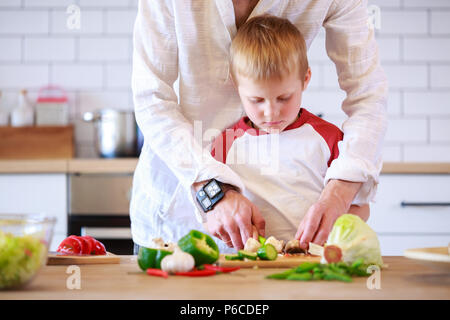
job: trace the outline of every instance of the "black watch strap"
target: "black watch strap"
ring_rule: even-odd
[[[216,204],[224,197],[225,193],[223,185],[221,182],[214,179],[212,179],[207,183],[197,192],[196,197],[198,202],[202,208],[205,213],[213,209]]]

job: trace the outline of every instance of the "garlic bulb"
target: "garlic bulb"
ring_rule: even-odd
[[[162,270],[172,274],[178,272],[187,272],[193,269],[195,265],[195,261],[192,255],[183,251],[179,247],[175,247],[174,253],[166,256],[162,259],[161,264],[161,268]]]

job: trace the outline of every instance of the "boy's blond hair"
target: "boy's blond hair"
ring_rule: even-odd
[[[231,62],[230,74],[236,82],[236,74],[255,80],[281,79],[290,74],[293,70],[298,70],[302,83],[309,66],[308,64],[306,43],[301,33],[289,20],[269,15],[255,16],[241,26],[232,42],[230,50]]]

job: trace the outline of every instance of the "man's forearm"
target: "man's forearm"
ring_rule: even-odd
[[[355,197],[362,185],[362,182],[354,182],[342,180],[335,180],[333,179],[328,182],[323,191],[320,197],[321,199],[328,198],[332,198],[339,203],[336,204],[341,207],[346,212],[350,207]]]

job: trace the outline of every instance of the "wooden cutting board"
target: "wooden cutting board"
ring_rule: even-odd
[[[232,267],[251,268],[255,267],[262,268],[292,268],[297,266],[304,262],[320,262],[321,258],[320,256],[306,255],[292,255],[290,256],[278,255],[277,259],[273,261],[261,260],[235,260],[226,260],[224,255],[220,255],[218,263],[219,265],[225,267]]]
[[[120,257],[109,252],[105,255],[63,255],[53,252],[49,252],[47,260],[47,265],[71,265],[94,264],[116,264],[120,263]]]
[[[0,159],[46,159],[69,158],[73,158],[75,154],[74,135],[74,128],[71,124],[70,126],[40,126],[18,127],[0,127]]]

